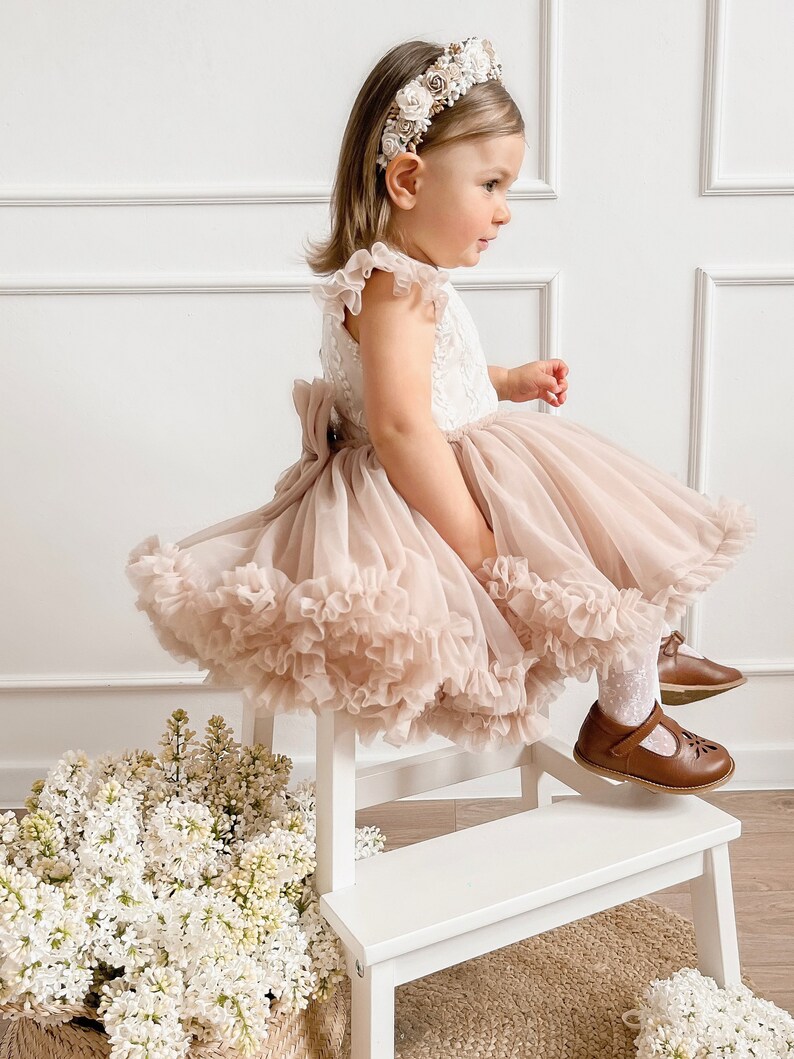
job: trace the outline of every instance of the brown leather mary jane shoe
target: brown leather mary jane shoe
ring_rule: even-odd
[[[661,641],[658,657],[658,670],[662,704],[677,706],[709,697],[742,685],[747,682],[747,678],[736,668],[724,666],[705,657],[696,657],[680,652],[679,648],[686,640],[678,630],[674,630]]]
[[[573,757],[584,768],[612,779],[632,781],[657,792],[679,794],[698,794],[717,788],[728,782],[735,770],[735,763],[724,746],[684,729],[664,713],[656,700],[651,715],[638,726],[626,726],[615,721],[602,712],[596,699],[586,716],[573,749]],[[676,738],[677,750],[670,756],[662,755],[639,745],[658,724],[662,724]]]

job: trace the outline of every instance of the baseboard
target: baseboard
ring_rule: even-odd
[[[738,749],[732,744],[731,753],[736,762],[736,771],[732,779],[720,789],[720,793],[729,791],[774,790],[794,790],[794,744],[755,746]],[[480,778],[411,797],[404,800],[455,799],[471,798],[480,799],[518,797],[520,793],[520,781],[518,771],[514,769],[508,772]],[[570,789],[557,780],[552,780],[549,786],[552,795],[571,794]],[[295,763],[295,771],[300,766],[307,776],[310,771],[313,777],[314,763],[313,758]],[[360,760],[360,767],[394,759],[384,757]]]
[[[731,748],[737,766],[735,776],[719,791],[794,790],[794,744]],[[509,772],[489,776],[418,795],[405,799],[410,800],[477,798],[481,799],[517,797],[519,793],[519,777],[516,769]],[[7,763],[0,766],[0,810],[22,808],[34,782],[45,777],[53,762],[17,764]],[[313,756],[292,757],[293,765],[289,786],[315,777],[315,765]],[[393,759],[375,755],[369,756],[359,753],[359,764],[362,768],[379,762]],[[569,788],[554,780],[551,785],[552,795],[569,793]]]

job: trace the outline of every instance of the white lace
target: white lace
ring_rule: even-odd
[[[320,359],[324,376],[334,387],[335,426],[341,427],[342,436],[369,439],[363,400],[363,374],[358,344],[344,326],[344,306],[356,316],[361,310],[361,291],[373,267],[394,272],[394,294],[407,294],[414,283],[419,283],[424,300],[432,300],[436,307],[436,335],[431,367],[432,397],[431,413],[436,424],[444,431],[452,431],[498,410],[498,397],[488,375],[488,366],[475,324],[467,307],[449,280],[448,272],[412,258],[377,241],[370,250],[361,247],[329,281],[312,287],[313,297],[324,313]]]
[[[661,706],[661,695],[658,673],[658,661],[659,643],[655,641],[648,646],[642,666],[621,672],[610,671],[608,677],[597,676],[599,708],[608,716],[622,725],[637,726],[649,716],[657,701]],[[638,744],[664,756],[669,756],[674,753],[677,746],[674,735],[658,724],[654,730]]]

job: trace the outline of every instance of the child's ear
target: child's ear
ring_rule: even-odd
[[[390,161],[385,173],[386,187],[393,202],[401,209],[411,209],[415,206],[418,180],[421,175],[425,165],[424,161],[412,152],[403,152]]]

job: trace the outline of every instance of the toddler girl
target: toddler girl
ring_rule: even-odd
[[[449,278],[448,268],[474,266],[512,218],[505,193],[520,171],[525,147],[523,119],[502,81],[501,66],[490,41],[473,37],[444,47],[419,41],[396,45],[377,63],[358,94],[344,134],[333,187],[331,235],[306,256],[314,272],[331,276],[311,290],[323,314],[320,378],[295,380],[292,397],[302,425],[302,457],[279,476],[272,501],[172,544],[150,535],[131,552],[126,570],[163,646],[177,659],[199,661],[211,684],[237,685],[262,712],[348,709],[365,745],[379,735],[396,747],[437,734],[475,750],[536,741],[550,731],[543,708],[561,694],[566,676],[586,681],[595,670],[600,692],[581,728],[574,752],[582,767],[677,794],[708,790],[727,781],[735,765],[725,748],[683,729],[661,711],[657,661],[660,636],[670,621],[729,567],[755,531],[755,519],[743,504],[723,497],[716,503],[583,425],[525,408],[505,411],[498,402],[540,399],[557,408],[566,401],[568,367],[558,358],[507,369],[488,365],[471,315]]]

